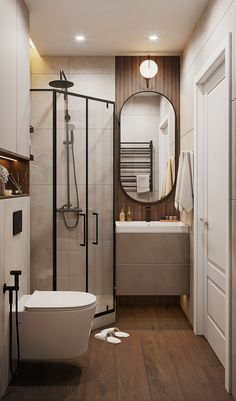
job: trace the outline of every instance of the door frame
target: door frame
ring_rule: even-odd
[[[202,137],[199,133],[204,132],[204,119],[202,118],[204,110],[204,98],[203,87],[208,78],[216,71],[222,62],[225,62],[225,77],[227,89],[228,101],[228,106],[227,111],[228,115],[227,138],[228,163],[227,202],[228,206],[226,211],[224,211],[224,217],[219,210],[219,218],[227,218],[227,231],[229,248],[228,248],[226,276],[225,289],[225,387],[230,393],[231,385],[231,363],[230,359],[231,349],[230,343],[231,339],[231,246],[231,147],[231,53],[231,33],[228,34],[211,56],[203,67],[196,75],[194,79],[194,169],[195,173],[194,184],[194,224],[193,228],[194,242],[193,293],[193,313],[194,333],[197,335],[203,335],[204,331],[204,250],[202,239],[204,227],[202,223],[199,219],[206,216],[202,216],[203,205],[201,201],[200,193],[203,183],[203,155],[198,148]]]

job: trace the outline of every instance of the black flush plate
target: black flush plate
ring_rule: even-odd
[[[20,234],[18,233],[22,232],[22,210],[17,211],[13,212],[13,235]]]

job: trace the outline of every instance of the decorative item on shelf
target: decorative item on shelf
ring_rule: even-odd
[[[125,220],[125,215],[123,207],[120,212],[120,222],[124,222]]]
[[[129,205],[128,210],[126,217],[126,221],[130,222],[131,220],[132,222],[132,218],[131,209]]]
[[[23,185],[27,174],[26,170],[22,179],[20,179],[20,175],[18,171],[16,177],[11,171],[9,177],[9,178],[12,183],[16,188],[16,190],[14,192],[15,195],[19,195],[23,193],[23,189],[22,191]]]
[[[0,196],[5,196],[5,185],[8,181],[9,173],[8,171],[4,166],[0,164]]]
[[[149,55],[148,54],[147,60],[143,61],[140,66],[140,72],[142,76],[146,79],[147,88],[149,88],[149,80],[155,76],[157,76],[156,75],[158,71],[158,67],[157,63],[153,60],[151,60]]]

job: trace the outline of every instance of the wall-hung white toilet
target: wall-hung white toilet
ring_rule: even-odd
[[[35,359],[42,360],[74,358],[86,352],[88,346],[88,342],[96,306],[96,297],[90,293],[65,291],[36,291],[31,295],[26,295],[22,296],[19,302],[19,322],[21,359]]]

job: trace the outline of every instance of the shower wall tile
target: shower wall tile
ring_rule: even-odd
[[[57,216],[57,244],[58,252],[67,251],[69,250],[69,232],[67,228],[65,226],[62,215],[58,213]],[[59,254],[58,256],[58,263],[59,261]]]
[[[85,184],[86,180],[86,146],[85,141],[86,143],[85,131],[81,131],[75,130],[74,133],[74,144],[75,160],[77,179],[77,184]],[[64,130],[59,130],[57,137],[57,181],[58,185],[66,185],[67,179],[67,171],[66,167],[67,159],[67,150],[65,144],[62,142],[66,140]],[[70,177],[70,181],[73,186],[75,184],[74,180],[73,171],[73,161],[71,155],[71,147],[70,149],[70,173],[71,171]]]
[[[57,278],[67,277],[68,279],[69,275],[69,250],[58,250],[58,254],[57,271]]]
[[[90,131],[88,151],[89,155],[89,184],[113,184],[113,160],[111,156],[113,152],[112,131]]]
[[[81,56],[83,57],[70,57],[69,60],[69,72],[72,73],[83,73],[98,74],[96,73],[105,74],[114,74],[115,72],[115,57],[111,57],[105,56],[101,57],[91,56],[87,57]],[[73,77],[70,78],[73,80]]]
[[[82,278],[77,278],[69,277],[69,287],[70,291],[86,291],[86,279],[81,277]]]
[[[85,74],[77,74],[69,75],[69,78],[73,80],[74,84],[73,91],[77,93],[93,97],[111,100],[114,101],[115,97],[115,74],[89,74],[83,73]]]
[[[69,276],[64,277],[58,276],[57,279],[57,290],[60,291],[69,291],[70,289],[70,287]]]
[[[31,136],[31,152],[34,156],[34,161],[31,165],[31,174],[30,178],[31,184],[41,185],[52,184],[52,130],[36,130]]]
[[[34,74],[46,74],[53,73],[57,74],[57,78],[58,80],[59,72],[61,69],[67,74],[69,71],[69,57],[61,56],[45,56],[41,57],[38,53],[33,51],[31,55],[31,73]]]
[[[85,279],[86,275],[86,252],[84,247],[77,247],[77,249],[71,250],[70,249],[69,258],[69,274],[71,278],[81,278]]]
[[[85,184],[80,184],[82,185],[77,185],[78,190],[79,204],[83,211],[85,209],[86,201],[86,189]],[[59,186],[59,184],[57,189],[58,199],[58,203],[60,199],[60,205],[62,205],[64,200],[64,204],[65,203],[66,197],[66,191],[67,187],[65,186]],[[73,205],[75,205],[77,200],[76,195],[75,185],[71,184],[70,186],[71,192],[71,201]],[[74,215],[69,215],[68,218],[74,219]],[[64,188],[63,193],[62,192],[62,188]],[[63,194],[63,199],[62,197]],[[60,193],[61,191],[61,195]]]
[[[100,241],[99,245],[96,246],[91,244],[89,248],[89,291],[93,292],[98,295],[104,295],[112,293],[113,285],[113,243],[110,239],[109,241]]]
[[[52,238],[52,185],[31,185],[31,239],[39,241],[47,241],[51,242]]]
[[[52,290],[52,252],[51,243],[47,241],[39,241],[31,240],[31,291],[38,290]]]

